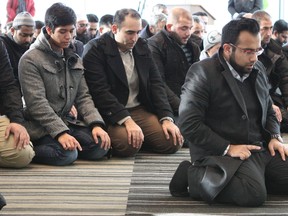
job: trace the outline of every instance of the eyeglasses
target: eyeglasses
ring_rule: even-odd
[[[83,24],[78,24],[79,27],[84,28],[82,27],[87,27],[88,25],[88,23],[84,24],[86,23],[81,23]]]
[[[97,28],[89,28],[89,31],[97,31]]]
[[[264,50],[262,47],[256,49],[252,49],[246,48],[247,49],[241,48],[231,43],[229,43],[230,45],[241,50],[243,53],[250,56],[250,55],[254,55],[256,54],[258,56],[262,54]]]

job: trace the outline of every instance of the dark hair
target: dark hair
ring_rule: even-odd
[[[113,22],[115,24],[119,27],[117,28],[121,28],[121,25],[125,19],[126,16],[129,16],[136,19],[141,19],[141,15],[135,10],[133,9],[123,9],[116,11]]]
[[[200,24],[205,24],[202,20],[202,19],[198,17],[200,16],[195,15],[192,16],[194,22]]]
[[[200,11],[194,13],[191,15],[200,16],[207,16],[208,18],[208,14],[204,12]]]
[[[148,21],[144,19],[141,20],[142,25],[142,29],[143,28],[148,25]]]
[[[36,29],[40,29],[44,26],[44,22],[40,21],[41,20],[36,20],[35,23],[35,27]]]
[[[285,20],[281,19],[279,20],[277,20],[274,24],[273,28],[273,32],[275,31],[279,33],[281,33],[285,31],[288,31],[288,24]]]
[[[87,15],[88,22],[98,23],[99,19],[98,19],[97,15],[93,14],[87,14],[86,17]]]
[[[76,22],[77,18],[75,13],[73,9],[64,5],[65,4],[60,3],[56,3],[47,9],[45,16],[45,25],[49,27],[54,31],[56,27],[60,26],[71,25],[76,25]]]
[[[100,26],[106,25],[107,26],[111,26],[113,23],[113,15],[107,14],[105,15],[104,15],[100,18],[99,25]]]
[[[247,31],[253,35],[255,35],[255,37],[258,33],[259,35],[260,29],[258,22],[256,20],[247,18],[240,18],[242,19],[238,19],[232,20],[225,25],[222,30],[222,33],[221,46],[226,43],[231,43],[236,45],[237,44],[240,33],[244,31]]]

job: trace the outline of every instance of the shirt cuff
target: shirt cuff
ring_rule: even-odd
[[[128,116],[124,118],[117,122],[118,125],[122,125],[126,120],[131,119],[131,116]]]
[[[224,156],[228,153],[230,146],[231,145],[228,145],[224,152],[222,156]]]
[[[167,120],[174,123],[174,120],[170,117],[164,117],[159,120],[161,123],[165,120]]]
[[[233,15],[233,19],[236,19],[238,17],[239,13],[236,13]]]

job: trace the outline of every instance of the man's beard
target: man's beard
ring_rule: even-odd
[[[177,43],[181,45],[185,45],[187,43],[183,43],[181,39],[177,33],[175,32],[169,32],[170,37],[172,37]]]
[[[246,74],[250,74],[252,72],[246,69],[246,68],[241,66],[236,63],[235,58],[235,54],[234,51],[230,57],[229,62],[229,63],[241,77]]]
[[[31,44],[32,43],[23,43],[21,46],[24,48],[29,48]]]

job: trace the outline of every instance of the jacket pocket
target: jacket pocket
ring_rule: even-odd
[[[55,65],[49,64],[43,64],[43,67],[46,73],[47,72],[52,74],[56,74],[62,71],[60,70],[63,70],[63,67],[60,62],[56,60],[55,63]]]
[[[43,64],[43,79],[46,91],[48,89],[50,90],[46,92],[47,96],[47,98],[55,98],[53,99],[60,98],[62,100],[66,98],[65,87],[65,80],[64,69],[60,64],[60,62],[56,61],[55,60],[55,65],[49,64]]]

